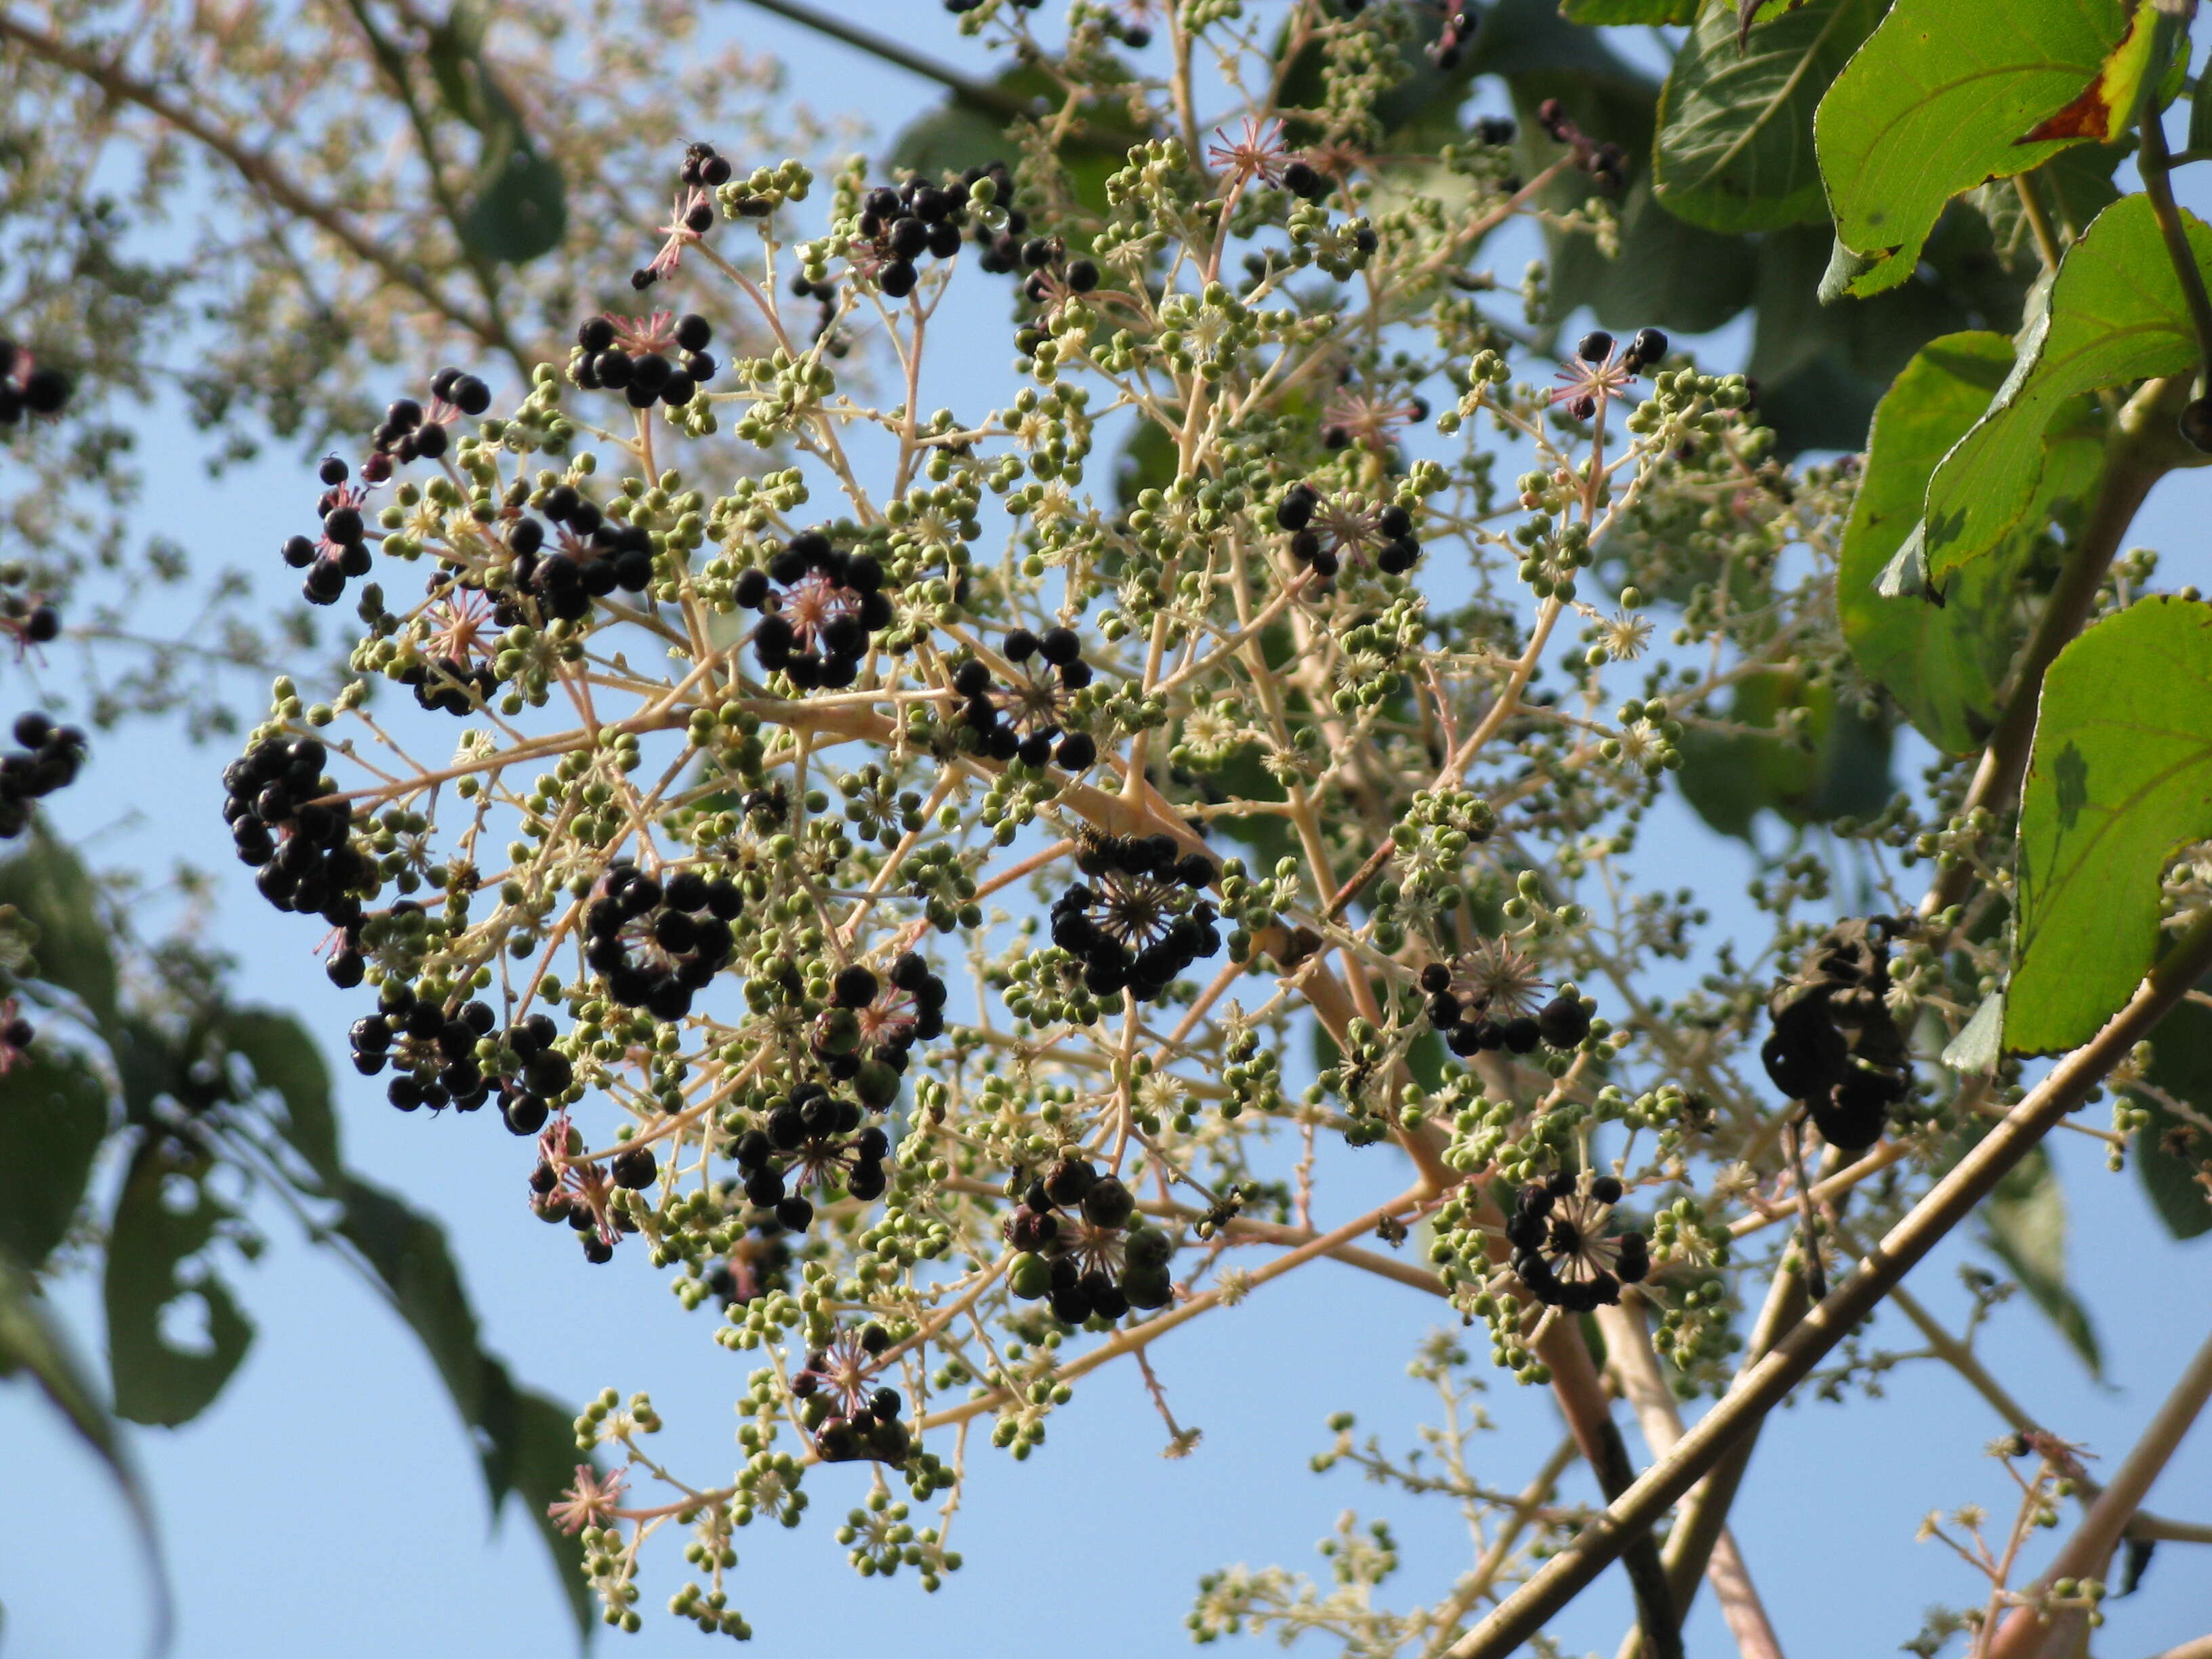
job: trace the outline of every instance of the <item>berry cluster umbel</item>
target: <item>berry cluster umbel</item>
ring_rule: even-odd
[[[88,752],[85,732],[73,726],[58,725],[44,712],[30,711],[17,717],[11,731],[18,748],[0,755],[0,839],[14,839],[28,826],[33,802],[62,789],[76,781]]]
[[[1650,1272],[1649,1241],[1643,1232],[1630,1229],[1609,1234],[1603,1230],[1623,1194],[1622,1182],[1612,1176],[1583,1176],[1557,1171],[1544,1181],[1523,1186],[1504,1227],[1514,1271],[1535,1300],[1574,1314],[1620,1302],[1621,1285],[1641,1282]]]
[[[1173,1295],[1168,1265],[1175,1246],[1166,1232],[1144,1224],[1133,1194],[1118,1177],[1102,1172],[1088,1160],[1071,1158],[1059,1161],[1025,1187],[1021,1200],[1002,1223],[1003,1236],[1019,1255],[1011,1268],[1010,1288],[1022,1299],[1048,1298],[1054,1316],[1074,1325],[1094,1316],[1117,1321],[1131,1310],[1164,1307]]]
[[[1164,835],[1147,837],[1095,837],[1086,842],[1077,855],[1078,866],[1092,879],[1071,884],[1050,908],[1052,941],[1084,962],[1085,989],[1096,998],[1127,990],[1139,1002],[1155,1001],[1193,961],[1217,954],[1221,942],[1215,906],[1199,894],[1218,878],[1218,868],[1201,854],[1184,854],[1172,838]]]
[[[731,883],[684,868],[659,879],[623,861],[609,867],[600,895],[584,912],[586,963],[602,975],[611,998],[625,1006],[647,1009],[659,1020],[676,1022],[689,1013],[694,999],[730,961],[735,949],[729,923],[743,908],[742,896]]]
[[[1019,629],[1004,636],[1000,653],[1012,668],[1004,679],[994,679],[986,664],[972,659],[955,672],[954,687],[963,699],[960,722],[975,734],[984,752],[1000,761],[1020,760],[1024,765],[1038,769],[1054,762],[1069,771],[1080,771],[1096,762],[1097,746],[1088,733],[1066,731],[1076,694],[1092,684],[1092,669],[1080,659],[1081,641],[1073,629],[1058,626],[1038,635]]]

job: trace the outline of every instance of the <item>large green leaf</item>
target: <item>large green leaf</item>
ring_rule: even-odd
[[[57,1050],[44,1038],[0,1076],[0,1258],[11,1258],[26,1269],[36,1269],[62,1238],[84,1194],[94,1160],[110,1124],[108,1091],[81,1056]]]
[[[1709,825],[1722,833],[1748,840],[1760,812],[1772,811],[1794,827],[1878,811],[1893,793],[1890,773],[1891,734],[1884,726],[1862,719],[1854,703],[1840,702],[1831,680],[1808,685],[1792,672],[1772,670],[1751,674],[1735,685],[1729,714],[1729,723],[1761,730],[1719,733],[1692,724],[1679,745],[1686,763],[1677,776],[1684,798]],[[1804,742],[1766,731],[1802,710]]]
[[[2072,400],[2090,391],[2185,371],[2196,362],[2197,348],[2189,314],[2146,197],[2132,194],[2106,210],[2064,256],[2046,305],[2030,327],[2014,368],[1984,416],[1945,458],[1930,481],[1918,543],[1906,550],[1938,590],[1951,573],[1998,548],[2032,508],[2045,459],[2047,431]],[[2212,229],[2185,212],[2185,228],[2200,266],[2212,260]]]
[[[296,1017],[267,1009],[250,1008],[228,1012],[221,1033],[230,1051],[248,1061],[257,1086],[273,1091],[284,1102],[284,1136],[331,1192],[345,1180],[339,1150],[337,1125],[332,1110],[330,1073],[309,1031]]]
[[[15,906],[38,930],[33,949],[38,976],[75,994],[102,1024],[114,1018],[118,973],[92,880],[71,849],[40,832],[19,852],[0,862],[0,902]]]
[[[2006,1047],[2023,1054],[2057,1051],[2086,1042],[2133,994],[2159,948],[2161,870],[2180,846],[2212,836],[2212,605],[2172,598],[2149,598],[2092,626],[2057,655],[2045,678],[2021,811],[2017,871],[2019,918],[2006,1018]]]
[[[2167,1231],[2178,1239],[2192,1238],[2212,1230],[2212,1189],[2199,1177],[2212,1170],[2212,1133],[2198,1121],[2212,1121],[2212,1009],[2194,1000],[2178,1004],[2163,1018],[2152,1034],[2153,1057],[2145,1079],[2161,1095],[2195,1115],[2196,1121],[2168,1108],[2166,1101],[2146,1094],[2137,1098],[2150,1115],[2137,1135],[2133,1157],[2147,1194]],[[2200,994],[2212,994],[2212,978],[2197,986]]]
[[[1826,89],[1877,23],[1888,0],[1812,0],[1758,21],[1741,44],[1738,20],[1732,7],[1709,8],[1677,56],[1661,95],[1655,163],[1657,199],[1675,216],[1719,231],[1759,230],[1828,219],[1814,143],[1814,112]]]
[[[507,264],[521,264],[554,250],[562,240],[567,226],[564,178],[557,163],[531,146],[518,122],[496,125],[485,140],[485,153],[469,199],[464,207],[457,227],[465,245],[483,257]]]
[[[1819,107],[1815,127],[1820,165],[1841,242],[1871,264],[1853,278],[1849,291],[1863,295],[1905,281],[1915,268],[1922,244],[1949,198],[1991,179],[2025,173],[2070,143],[2112,138],[2124,130],[2152,54],[2154,7],[2118,0],[2070,0],[2022,4],[2020,0],[1899,0],[1837,79]]]
[[[111,1228],[103,1281],[115,1409],[129,1420],[171,1427],[191,1420],[213,1401],[242,1361],[254,1330],[226,1286],[198,1257],[216,1238],[219,1224],[234,1213],[205,1187],[204,1166],[182,1170],[172,1160],[159,1137],[148,1137],[133,1157]],[[162,1327],[171,1304],[195,1297],[204,1310],[205,1340],[188,1347],[175,1345]],[[173,1207],[173,1200],[189,1195],[190,1207]]]
[[[2086,1309],[2069,1285],[2066,1272],[2066,1212],[2063,1188],[2045,1148],[2039,1146],[2003,1176],[1979,1211],[1986,1242],[2095,1376],[2101,1376],[2101,1350]]]
[[[356,1176],[345,1176],[338,1186],[345,1207],[337,1230],[356,1250],[424,1346],[478,1448],[495,1520],[510,1492],[525,1502],[552,1553],[581,1635],[588,1638],[595,1628],[580,1575],[580,1544],[548,1524],[544,1510],[572,1480],[578,1461],[571,1415],[543,1396],[516,1389],[504,1364],[481,1349],[476,1316],[441,1227],[396,1194]]]
[[[166,1650],[171,1619],[171,1598],[152,1509],[122,1437],[121,1427],[100,1398],[90,1376],[54,1322],[31,1276],[0,1255],[0,1378],[25,1371],[105,1463],[124,1494],[138,1536],[154,1572],[156,1602],[153,1650]]]
[[[1838,575],[1838,611],[1844,637],[1863,672],[1888,691],[1917,729],[1938,747],[1958,754],[1979,747],[1999,712],[1998,692],[2026,629],[2026,620],[2015,601],[2019,577],[2034,542],[2025,531],[2008,538],[2002,556],[1978,562],[1961,574],[1941,608],[1912,598],[1880,597],[1875,582],[1919,519],[1929,479],[1939,461],[1982,414],[2014,364],[2013,343],[1999,333],[1973,331],[1943,336],[1923,348],[1885,395],[1875,416],[1863,477],[1844,536]],[[2078,422],[2045,471],[2046,489],[2078,494],[2093,483],[2101,450],[2094,429]]]
[[[486,1358],[479,1349],[477,1321],[441,1226],[392,1193],[356,1176],[346,1176],[340,1194],[346,1207],[336,1230],[359,1251],[388,1292],[395,1308],[422,1341],[465,1422],[477,1426],[484,1417]]]

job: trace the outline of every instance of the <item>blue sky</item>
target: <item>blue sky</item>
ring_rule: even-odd
[[[1401,1550],[1401,1601],[1435,1598],[1467,1559],[1457,1517],[1305,1464],[1342,1408],[1402,1449],[1431,1398],[1403,1369],[1438,1310],[1418,1293],[1323,1262],[1162,1341],[1154,1358],[1179,1420],[1206,1431],[1194,1456],[1163,1462],[1164,1431],[1133,1371],[1111,1368],[1086,1382],[1027,1464],[980,1451],[953,1539],[969,1564],[932,1598],[910,1580],[861,1581],[828,1533],[866,1485],[858,1469],[824,1472],[805,1528],[742,1534],[734,1593],[765,1649],[889,1647],[921,1659],[1038,1650],[1073,1659],[1176,1647],[1198,1574],[1235,1561],[1327,1571],[1311,1550],[1347,1506],[1392,1519]],[[260,1330],[247,1363],[216,1407],[186,1429],[134,1437],[159,1510],[180,1603],[179,1656],[244,1659],[566,1651],[570,1641],[548,1565],[519,1512],[490,1531],[472,1454],[427,1360],[371,1292],[274,1212],[258,1216],[275,1248],[228,1275]],[[375,1085],[340,1071],[349,1158],[444,1219],[493,1347],[535,1386],[577,1401],[605,1386],[648,1389],[670,1427],[659,1449],[678,1469],[723,1472],[736,1463],[732,1409],[750,1362],[713,1346],[635,1251],[595,1270],[517,1201],[526,1155],[484,1115],[433,1121],[391,1113]],[[1771,1421],[1734,1517],[1785,1650],[1799,1655],[1888,1652],[1916,1631],[1923,1604],[1978,1601],[1979,1584],[1940,1547],[1912,1541],[1922,1513],[1977,1500],[2008,1516],[2008,1484],[1982,1451],[2003,1426],[1948,1371],[1921,1364],[1893,1373],[1882,1401],[1797,1404]],[[2024,1303],[2000,1309],[1984,1334],[1984,1357],[2055,1430],[2115,1462],[2207,1327],[2209,1243],[2166,1243],[2129,1176],[2107,1177],[2095,1144],[2062,1133],[2054,1146],[2070,1182],[2075,1278],[2096,1292],[2110,1382],[2100,1388]],[[72,1659],[135,1651],[145,1631],[149,1597],[117,1500],[94,1462],[24,1389],[0,1389],[0,1430],[10,1449],[0,1516],[0,1656]],[[109,862],[190,860],[224,873],[223,930],[246,995],[295,1009],[337,1048],[359,1003],[332,990],[308,962],[303,925],[268,910],[228,854],[216,775],[224,757],[145,726],[102,741],[85,782],[57,800],[58,820]],[[312,506],[313,483],[283,453],[210,483],[175,426],[148,425],[149,461],[165,527],[208,562],[252,564],[283,595],[273,550]],[[716,10],[712,24],[786,60],[794,85],[822,114],[865,110],[886,136],[933,94],[915,80],[739,3]],[[2212,1583],[2180,1546],[2166,1547],[2137,1596],[2112,1605],[2100,1653],[2143,1656],[2212,1627]],[[1697,884],[1726,920],[1751,869],[1742,853],[1669,806],[1645,842],[1653,879]],[[2164,551],[2166,579],[2212,588],[2201,535],[2212,478],[2169,478],[2138,523],[2135,540]],[[1557,1438],[1549,1397],[1498,1380],[1485,1476],[1516,1486]],[[842,13],[972,68],[979,58],[933,3],[855,0]],[[645,1633],[601,1640],[648,1656],[697,1651],[708,1639],[658,1613],[679,1577],[672,1547],[646,1568]],[[2212,1513],[2212,1431],[2199,1430],[2154,1491],[2153,1508],[2199,1520]],[[1566,1648],[1613,1650],[1628,1613],[1615,1578],[1553,1627]],[[1330,1207],[1342,1214],[1396,1174],[1384,1150],[1338,1158]],[[954,358],[991,365],[1008,356],[1004,324],[983,307],[955,321]],[[1966,1307],[1954,1244],[1915,1276],[1922,1299],[1956,1323]],[[95,1288],[72,1284],[60,1302],[87,1351],[100,1340]],[[1708,1598],[1691,1626],[1692,1653],[1725,1650]],[[1900,1320],[1885,1313],[1871,1340],[1891,1348],[1917,1346]]]

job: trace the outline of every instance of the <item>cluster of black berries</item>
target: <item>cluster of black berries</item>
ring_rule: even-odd
[[[1215,907],[1198,894],[1217,878],[1217,866],[1200,854],[1182,854],[1170,836],[1102,838],[1085,843],[1078,854],[1078,867],[1094,879],[1073,884],[1050,908],[1052,941],[1085,962],[1085,987],[1094,998],[1127,989],[1140,1001],[1155,1000],[1194,960],[1215,955],[1221,945]]]
[[[551,1046],[558,1033],[550,1018],[538,1013],[506,1030],[501,1043],[516,1057],[516,1072],[485,1073],[477,1054],[478,1042],[492,1034],[497,1021],[489,1004],[471,1000],[451,1015],[441,1005],[418,1000],[409,985],[395,980],[383,987],[377,1012],[354,1022],[349,1035],[353,1064],[364,1077],[380,1074],[390,1065],[397,1069],[386,1089],[388,1103],[402,1111],[451,1107],[464,1112],[476,1110],[497,1091],[507,1126],[516,1135],[534,1133],[543,1127],[551,1112],[547,1097],[564,1094],[574,1080],[571,1062]]]
[[[398,672],[397,680],[410,688],[417,705],[427,710],[465,717],[489,701],[500,682],[489,666],[451,658],[439,658],[427,663],[414,663]]]
[[[1457,3],[1457,0],[1446,0],[1438,34],[1426,50],[1436,68],[1447,71],[1456,68],[1476,30],[1480,15],[1471,8]]]
[[[992,180],[996,192],[994,201],[1006,210],[1004,223],[996,232],[979,222],[969,234],[981,252],[977,266],[988,274],[1009,274],[1023,268],[1023,254],[1030,222],[1026,214],[1012,205],[1015,186],[1011,173],[1004,161],[995,161],[984,167],[968,168],[962,177],[969,187],[987,176]]]
[[[832,987],[832,1006],[819,1017],[811,1046],[832,1080],[852,1083],[864,1105],[882,1110],[895,1100],[914,1045],[941,1036],[948,988],[919,954],[908,951],[896,957],[882,979],[864,965],[855,963],[839,970]]]
[[[1620,144],[1609,142],[1599,143],[1589,138],[1566,113],[1558,98],[1546,98],[1537,109],[1537,121],[1549,137],[1571,151],[1573,165],[1609,191],[1620,191],[1626,183],[1626,154]]]
[[[840,1183],[852,1198],[867,1202],[881,1196],[889,1183],[884,1162],[890,1152],[889,1135],[878,1126],[866,1123],[865,1109],[856,1102],[837,1098],[817,1083],[802,1083],[766,1113],[762,1126],[740,1134],[733,1152],[744,1173],[744,1191],[752,1205],[773,1212],[779,1224],[793,1232],[804,1232],[813,1219],[814,1206],[802,1193],[808,1187],[825,1191]]]
[[[43,712],[31,711],[16,717],[12,734],[20,749],[0,756],[0,839],[14,839],[28,825],[32,802],[64,788],[75,781],[85,759],[87,742],[84,732],[72,726],[58,726]]]
[[[614,523],[572,486],[563,483],[547,490],[539,506],[545,517],[565,532],[559,544],[548,551],[544,527],[535,520],[520,519],[508,533],[514,574],[521,589],[536,599],[545,616],[574,622],[588,615],[592,599],[608,597],[618,588],[627,592],[642,592],[653,580],[654,548],[650,532],[640,525]],[[495,611],[495,620],[507,627],[522,617]]]
[[[1064,240],[1058,236],[1028,238],[1019,242],[1016,268],[1029,271],[1021,288],[1024,298],[1034,305],[1045,306],[1065,295],[1087,294],[1097,289],[1100,274],[1096,263],[1087,258],[1067,259]],[[1024,330],[1018,343],[1025,355],[1033,351],[1042,335],[1034,330]]]
[[[962,665],[954,676],[954,688],[963,700],[959,717],[961,723],[978,735],[983,752],[1001,762],[1019,759],[1024,764],[1040,769],[1054,760],[1069,771],[1079,771],[1095,763],[1097,747],[1089,734],[1064,730],[1076,694],[1091,683],[1094,671],[1080,659],[1080,637],[1071,629],[1055,626],[1040,635],[1018,629],[1005,636],[1001,653],[1013,668],[1006,684],[997,684],[982,661],[972,659]]]
[[[1426,1013],[1453,1053],[1465,1058],[1480,1051],[1504,1049],[1516,1054],[1532,1053],[1540,1042],[1561,1052],[1576,1048],[1589,1035],[1591,1013],[1576,996],[1565,992],[1553,997],[1533,1015],[1518,1009],[1498,1007],[1478,990],[1456,977],[1449,963],[1436,962],[1424,967],[1419,981],[1427,1000]]]
[[[331,455],[322,461],[318,477],[325,487],[317,506],[322,526],[318,539],[294,534],[283,544],[282,556],[289,567],[307,571],[301,592],[309,603],[320,605],[333,604],[343,592],[347,579],[366,574],[372,567],[372,556],[367,543],[366,489],[349,483],[350,471],[344,460]]]
[[[1777,988],[1768,1002],[1772,1028],[1759,1053],[1770,1078],[1781,1092],[1804,1103],[1825,1140],[1844,1151],[1860,1151],[1881,1138],[1889,1109],[1906,1098],[1911,1079],[1909,1050],[1888,1007],[1887,936],[1898,926],[1888,917],[1844,920],[1828,930],[1814,945],[1796,975]]]
[[[449,444],[447,427],[457,416],[480,416],[489,409],[492,398],[489,386],[481,379],[451,366],[440,369],[429,383],[433,401],[428,412],[413,398],[401,398],[389,406],[386,419],[372,434],[373,453],[403,465],[417,459],[435,459],[445,454]]]
[[[357,945],[363,913],[357,892],[374,888],[377,878],[371,860],[353,843],[349,813],[343,804],[322,799],[335,793],[335,784],[322,774],[328,755],[321,741],[305,736],[266,738],[227,768],[222,777],[228,794],[223,811],[241,861],[259,870],[256,884],[264,897],[279,910],[321,914],[331,926],[346,930],[346,944],[328,969],[333,981],[346,989],[361,982],[366,968]]]
[[[613,320],[604,316],[589,319],[577,330],[577,342],[583,354],[574,370],[575,383],[582,389],[622,391],[631,407],[644,410],[658,402],[679,409],[691,404],[699,388],[712,379],[719,365],[708,349],[714,337],[710,323],[692,313],[668,325],[660,313],[624,342]],[[672,364],[665,352],[671,349],[678,355]]]
[[[20,649],[29,645],[50,643],[58,637],[61,623],[58,609],[40,598],[11,592],[0,593],[0,631],[14,638]]]
[[[762,569],[748,569],[738,577],[733,594],[738,605],[762,612],[753,636],[754,656],[765,671],[783,672],[799,690],[851,685],[872,633],[888,626],[894,615],[880,564],[872,554],[838,551],[823,532],[811,530],[797,536]]]
[[[742,909],[742,898],[734,884],[686,869],[659,880],[627,862],[609,868],[602,893],[585,911],[586,961],[605,980],[610,997],[624,1006],[644,1008],[661,1021],[676,1021],[689,1014],[695,994],[707,986],[735,953],[729,921]]]
[[[58,369],[38,366],[29,349],[9,338],[0,337],[0,427],[14,427],[27,414],[51,415],[58,412],[67,401],[72,388],[69,378]]]
[[[870,244],[877,283],[883,293],[895,299],[911,294],[919,279],[918,263],[925,255],[942,260],[957,254],[962,242],[961,219],[969,201],[969,179],[963,179],[945,186],[914,179],[896,186],[876,186],[866,195],[857,225],[857,235]]]
[[[732,163],[719,154],[711,143],[702,141],[689,144],[679,173],[680,180],[684,185],[714,189],[728,182],[733,173]],[[703,232],[705,225],[692,225],[690,228]]]
[[[911,1436],[901,1419],[905,1403],[896,1389],[875,1383],[876,1359],[890,1348],[889,1333],[880,1325],[871,1322],[856,1333],[841,1333],[827,1347],[810,1352],[805,1366],[793,1375],[792,1389],[802,1402],[803,1419],[813,1434],[817,1453],[824,1462],[878,1461],[895,1464],[905,1462],[912,1449]]]
[[[1291,533],[1290,551],[1325,581],[1336,576],[1348,557],[1368,557],[1385,574],[1401,574],[1412,568],[1422,553],[1409,511],[1401,504],[1390,502],[1377,509],[1341,495],[1324,499],[1305,482],[1294,483],[1276,503],[1275,520],[1278,527]]]
[[[1537,1300],[1574,1314],[1620,1302],[1621,1284],[1642,1282],[1650,1269],[1648,1239],[1640,1231],[1605,1233],[1607,1218],[1623,1194],[1621,1182],[1608,1176],[1582,1179],[1559,1171],[1543,1181],[1522,1188],[1504,1231],[1512,1249],[1511,1268]]]
[[[1134,1221],[1136,1201],[1125,1183],[1082,1158],[1057,1161],[1042,1177],[1030,1181],[1022,1200],[1001,1224],[1005,1238],[1019,1254],[1011,1267],[1010,1290],[1024,1301],[1047,1297],[1054,1316],[1075,1326],[1093,1316],[1118,1321],[1133,1308],[1154,1309],[1165,1305],[1173,1296],[1168,1266],[1174,1243],[1165,1232]]]

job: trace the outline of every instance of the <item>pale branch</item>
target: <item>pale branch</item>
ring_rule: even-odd
[[[1678,1405],[1652,1346],[1640,1291],[1630,1291],[1618,1304],[1600,1307],[1595,1316],[1605,1340],[1609,1368],[1635,1414],[1652,1458],[1662,1459],[1678,1444],[1685,1431]],[[1723,1527],[1716,1539],[1705,1571],[1742,1659],[1784,1659],[1781,1646],[1732,1534]],[[1678,1621],[1686,1612],[1686,1596],[1676,1595]]]

